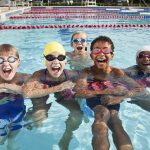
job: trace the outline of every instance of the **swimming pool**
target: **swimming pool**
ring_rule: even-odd
[[[88,34],[88,38],[89,42],[99,35],[105,35],[110,37],[114,41],[115,47],[115,57],[111,64],[117,67],[125,68],[135,64],[135,55],[136,51],[143,45],[149,45],[150,33],[150,29],[148,28],[92,28],[67,28],[65,29],[55,28],[53,29],[43,29],[9,30],[1,30],[0,39],[0,43],[9,43],[15,45],[19,50],[20,56],[22,61],[20,67],[19,71],[29,73],[31,73],[44,67],[43,58],[43,48],[46,43],[53,40],[56,40],[64,44],[67,51],[71,51],[70,40],[71,36],[75,31],[79,30],[83,30]],[[53,96],[48,100],[49,102],[53,101],[52,105],[48,112],[48,118],[43,122],[43,127],[39,128],[34,128],[31,130],[25,129],[27,128],[22,128],[19,134],[13,142],[14,146],[15,147],[21,150],[58,150],[58,145],[59,141],[65,130],[65,121],[68,117],[68,111],[62,106],[55,102],[55,98]],[[137,106],[126,102],[121,103],[120,117],[124,126],[132,141],[135,150],[146,150],[150,149],[150,132],[149,127],[150,117],[149,113],[143,110]],[[64,24],[79,23],[83,24],[92,23],[108,23],[113,21],[113,23],[124,22],[128,21],[128,23],[140,23],[144,21],[144,23],[150,23],[149,19],[144,20],[140,19],[136,20],[128,19],[130,20],[121,19],[117,20],[107,19],[98,20],[92,19],[78,19],[55,19],[49,20],[45,19],[39,20],[32,19],[16,20],[11,20],[3,24],[6,25],[28,25],[47,24],[52,23],[57,25],[60,24]],[[94,119],[90,118],[90,122],[87,123],[83,120],[79,128],[72,133],[74,133],[72,139],[70,143],[69,150],[92,150],[91,143],[92,135],[91,130],[91,126]],[[31,107],[31,103],[30,100],[26,100],[27,109]],[[111,146],[111,150],[115,149],[110,134]],[[4,146],[0,146],[0,149],[5,150],[7,149],[7,142]],[[65,67],[69,68],[69,64]]]

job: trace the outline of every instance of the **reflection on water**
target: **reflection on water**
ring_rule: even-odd
[[[56,100],[52,95],[47,99],[45,104],[40,107],[34,108],[31,100],[27,100],[25,101],[27,113],[23,124],[26,127],[21,129],[19,133],[13,141],[13,142],[6,141],[5,145],[0,145],[0,149],[5,150],[11,150],[9,145],[9,148],[7,148],[8,143],[13,143],[13,149],[24,150],[42,150],[58,150],[60,144],[64,142],[61,140],[63,137],[67,139],[65,135],[67,131],[66,129],[70,129],[72,127],[70,135],[70,141],[69,150],[92,150],[91,143],[92,139],[91,126],[93,122],[93,118],[89,118],[89,122],[82,120],[77,120],[76,128],[70,123],[68,121],[72,122],[72,120],[75,121],[74,117],[82,115],[78,112],[73,112],[70,115],[70,111],[55,101]],[[19,50],[21,57],[22,63],[21,63],[19,71],[29,73],[31,73],[44,67],[43,54],[42,54],[45,43],[49,42],[55,39],[56,40],[63,43],[67,51],[71,51],[70,43],[69,43],[72,33],[79,29],[70,29],[62,31],[58,29],[44,29],[36,30],[2,30],[0,36],[0,43],[7,43],[14,44]],[[115,44],[115,56],[112,65],[121,68],[125,68],[135,64],[135,54],[137,49],[142,45],[148,45],[149,43],[150,34],[149,29],[141,29],[81,29],[88,34],[89,40],[91,41],[99,35],[103,35],[110,36],[113,40]],[[129,99],[121,104],[121,108],[119,114],[122,121],[125,129],[129,135],[132,142],[135,150],[146,150],[150,149],[150,132],[149,127],[150,117],[149,112],[147,112],[136,105],[128,103]],[[110,150],[114,150],[115,148],[112,141],[111,132],[110,132],[109,136],[111,143]],[[67,20],[68,23],[72,23],[72,20]],[[94,20],[89,20],[90,22],[95,23]],[[66,22],[62,20],[63,24],[67,23]],[[68,63],[67,65],[68,69],[70,67]],[[80,22],[80,20],[76,20],[76,22]],[[19,20],[16,24],[21,22]],[[23,21],[24,24],[27,20]],[[7,24],[11,24],[9,21]],[[44,111],[42,110],[47,109]]]

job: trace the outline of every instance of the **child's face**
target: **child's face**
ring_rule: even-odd
[[[142,53],[141,51],[137,59],[137,62],[139,66],[142,70],[148,70],[146,71],[150,70],[150,51],[143,51]]]
[[[86,34],[82,33],[78,34],[75,34],[72,40],[72,47],[73,47],[76,54],[80,54],[80,55],[85,53],[87,48],[87,38]]]
[[[46,59],[46,65],[50,75],[55,78],[58,78],[62,73],[64,69],[65,65],[65,56],[61,54],[58,52],[54,52],[52,53],[48,55],[46,55],[50,57]]]
[[[5,52],[1,54],[0,55],[0,77],[4,80],[9,81],[13,79],[16,73],[18,67],[20,63],[20,59],[12,52]]]
[[[104,69],[108,67],[109,65],[109,63],[113,56],[111,48],[111,46],[108,42],[102,41],[97,41],[93,46],[93,50],[91,52],[91,58],[93,59],[94,63],[97,67],[99,69]]]

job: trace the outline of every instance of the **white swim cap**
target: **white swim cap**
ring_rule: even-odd
[[[136,54],[136,58],[139,57],[139,54],[144,51],[150,51],[150,45],[145,45],[147,46],[143,46],[140,50],[138,50]]]
[[[143,46],[140,50],[137,51],[136,56],[136,62],[138,65],[138,61],[139,55],[140,53],[146,51],[150,51],[150,45],[145,45],[147,46]]]

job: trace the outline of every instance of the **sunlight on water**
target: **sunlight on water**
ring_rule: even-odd
[[[95,29],[77,29],[47,29],[15,30],[1,30],[0,37],[0,43],[9,43],[14,45],[18,48],[20,55],[21,59],[21,63],[19,71],[29,73],[31,73],[44,67],[43,54],[43,50],[44,46],[47,42],[55,40],[61,42],[65,47],[67,51],[71,51],[70,40],[71,36],[74,31],[81,30],[85,31],[88,35],[89,47],[91,41],[96,37],[100,35],[105,35],[110,37],[113,41],[115,45],[115,54],[113,62],[112,60],[112,65],[121,68],[125,68],[135,64],[135,53],[140,47],[144,45],[148,45],[150,40],[150,29],[143,29],[145,28],[137,29]],[[16,138],[15,141],[11,141],[0,147],[0,149],[5,150],[10,150],[6,148],[11,144],[18,150],[58,150],[58,145],[59,141],[63,134],[65,130],[65,122],[70,112],[56,102],[55,103],[55,99],[52,95],[50,99],[49,97],[49,102],[53,102],[51,107],[48,112],[48,117],[43,123],[42,127],[40,128],[33,127],[31,130],[23,127],[19,134]],[[134,146],[134,150],[146,150],[150,149],[150,131],[149,127],[150,117],[149,113],[143,110],[139,107],[133,104],[124,101],[121,105],[120,113],[120,117],[123,123],[125,129],[129,135]],[[82,123],[78,129],[73,132],[72,139],[69,146],[69,150],[92,150],[91,142],[92,138],[91,126],[93,122],[93,118],[89,118],[89,120],[87,121],[83,119]],[[6,25],[31,24],[58,24],[85,23],[85,20],[75,19],[67,19],[69,20],[62,19],[42,20],[23,19],[25,20],[12,20],[5,23]],[[87,19],[85,24],[92,23],[109,23],[111,20],[101,20]],[[128,23],[138,23],[138,20],[114,20],[111,23],[121,22],[120,21]],[[109,136],[111,143],[110,150],[115,150],[112,139],[111,132],[109,132]],[[32,106],[30,100],[26,100],[27,110]],[[142,20],[142,23],[149,23],[149,20]],[[67,69],[69,66],[67,63]]]

